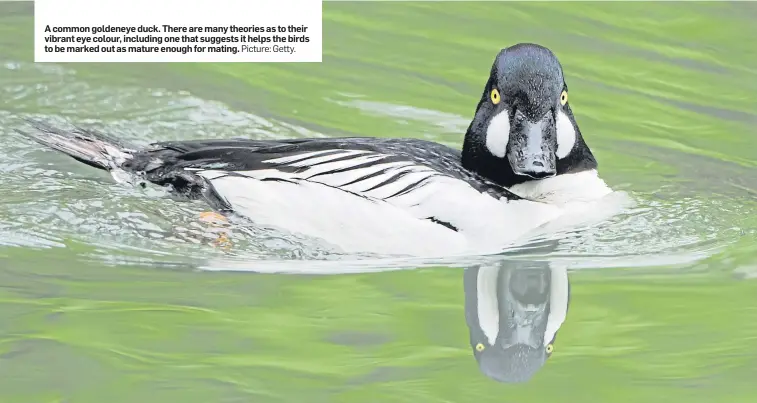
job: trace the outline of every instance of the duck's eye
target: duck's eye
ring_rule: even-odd
[[[567,102],[568,98],[568,94],[567,91],[563,91],[560,98],[560,104],[564,106]]]
[[[548,344],[546,347],[546,351],[549,355],[550,354],[553,352],[553,346],[552,344]]]
[[[475,347],[476,350],[480,352],[484,350],[485,348],[485,347],[482,343],[478,343]]]
[[[497,105],[500,101],[500,95],[499,91],[495,88],[493,89],[492,90],[490,96],[492,101],[494,105]]]

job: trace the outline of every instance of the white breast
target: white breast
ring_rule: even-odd
[[[532,181],[513,186],[510,190],[514,193],[522,197],[547,203],[561,209],[561,214],[555,219],[551,220],[539,228],[531,232],[528,236],[537,237],[556,233],[566,230],[574,230],[591,226],[604,221],[620,213],[627,208],[633,206],[635,202],[627,193],[613,190],[599,177],[596,169],[572,174],[568,174],[537,181]]]
[[[597,170],[590,170],[572,174],[565,174],[541,180],[531,181],[516,185],[510,188],[512,192],[522,197],[547,203],[557,205],[565,205],[571,203],[584,203],[598,200],[612,192],[612,191],[598,175]]]

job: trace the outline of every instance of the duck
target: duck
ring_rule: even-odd
[[[598,163],[584,139],[568,102],[568,88],[560,61],[551,50],[538,44],[518,43],[497,52],[460,149],[423,139],[364,137],[300,138],[265,140],[240,138],[154,142],[141,147],[101,131],[76,126],[70,129],[50,125],[40,120],[26,119],[32,130],[15,130],[49,149],[56,150],[90,166],[110,172],[115,181],[143,187],[151,184],[165,188],[180,199],[207,203],[213,213],[230,220],[240,220],[287,233],[313,238],[345,253],[414,256],[442,256],[500,252],[532,231],[561,216],[570,203],[591,203],[613,192],[598,175]]]
[[[552,264],[548,261],[504,260],[491,264],[486,264],[465,268],[463,277],[465,300],[465,317],[469,332],[469,342],[480,371],[489,378],[502,383],[522,383],[531,380],[554,354],[558,332],[566,319],[570,304],[570,283],[567,269]]]

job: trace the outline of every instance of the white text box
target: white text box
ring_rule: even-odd
[[[322,0],[126,0],[120,1],[98,0],[36,0],[35,5],[35,62],[322,62]]]

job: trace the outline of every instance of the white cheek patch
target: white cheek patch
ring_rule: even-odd
[[[503,110],[491,119],[486,131],[486,146],[491,154],[500,158],[504,158],[509,139],[510,127],[509,116],[506,110]]]
[[[550,310],[544,335],[543,343],[545,347],[555,336],[555,335],[564,322],[567,314],[569,293],[568,274],[566,268],[559,268],[551,267],[550,302]]]
[[[487,339],[490,345],[494,345],[498,336],[499,328],[499,313],[498,300],[496,292],[497,288],[497,280],[499,272],[498,267],[494,266],[481,266],[479,270],[477,278],[477,304],[478,308],[477,313],[480,327]]]
[[[574,147],[576,140],[576,132],[568,116],[563,111],[558,111],[556,120],[557,146],[556,156],[560,159],[565,158]]]

